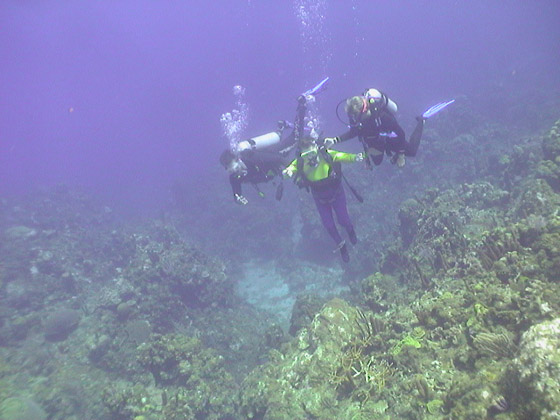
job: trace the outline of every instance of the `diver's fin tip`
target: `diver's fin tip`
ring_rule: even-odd
[[[452,99],[452,100],[444,102],[439,103],[431,107],[422,114],[423,119],[427,119],[438,113],[449,105],[455,102],[455,99]]]

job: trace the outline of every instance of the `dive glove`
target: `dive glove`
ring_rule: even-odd
[[[294,173],[293,169],[289,168],[287,168],[282,171],[283,176],[290,178],[293,177]]]
[[[244,205],[248,204],[248,200],[242,195],[238,194],[235,194],[235,200],[237,204]]]
[[[323,143],[324,147],[331,147],[335,144],[341,140],[337,137],[326,137],[325,139],[324,137]]]

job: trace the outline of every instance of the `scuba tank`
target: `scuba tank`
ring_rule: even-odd
[[[257,150],[263,149],[276,144],[280,143],[280,134],[275,131],[268,133],[245,140],[241,141],[237,145],[237,152],[241,152],[248,149]]]
[[[392,114],[396,114],[398,108],[395,102],[393,101],[380,91],[376,89],[370,88],[364,92],[363,96],[367,99],[370,104],[374,104],[379,107],[384,107],[389,110]]]

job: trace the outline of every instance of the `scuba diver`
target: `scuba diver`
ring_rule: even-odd
[[[415,129],[407,142],[405,138],[405,133],[397,121],[395,117],[398,108],[396,103],[379,90],[371,88],[365,91],[363,95],[351,97],[345,101],[345,110],[347,114],[350,130],[336,137],[325,138],[324,143],[326,147],[348,140],[357,136],[362,144],[366,155],[366,165],[371,169],[371,160],[376,165],[380,165],[385,154],[391,157],[391,162],[402,168],[405,164],[405,156],[415,157],[417,153],[422,135],[425,120],[455,101],[443,102],[433,106],[420,116],[416,117],[417,123]],[[339,106],[344,102],[340,101]]]
[[[230,175],[229,178],[235,202],[244,206],[249,202],[242,192],[242,183],[252,184],[260,196],[264,198],[264,193],[259,189],[257,184],[267,182],[279,175],[281,180],[281,172],[287,162],[286,156],[295,146],[295,136],[294,132],[281,141],[283,131],[288,127],[292,127],[291,123],[284,121],[279,121],[278,130],[239,142],[235,150],[226,149],[220,156],[220,162]],[[277,187],[276,196],[277,200],[281,199],[283,191],[283,186],[281,182]]]
[[[235,153],[228,149],[223,152],[220,157],[220,162],[230,175],[229,178],[235,202],[245,206],[248,202],[247,198],[242,194],[242,183],[252,184],[257,191],[260,197],[264,197],[264,193],[259,189],[257,184],[267,182],[271,180],[277,176],[281,177],[281,173],[287,162],[286,157],[279,151],[273,151],[259,150],[256,145],[263,146],[256,141],[260,138],[256,138],[239,142],[238,146],[245,142],[249,143],[254,142],[252,147],[243,148]],[[282,182],[277,186],[276,196],[277,200],[281,200],[283,189]],[[280,135],[276,132],[272,132],[278,136]]]
[[[235,202],[244,206],[249,202],[242,192],[242,183],[248,183],[252,184],[260,196],[264,198],[264,193],[260,191],[257,184],[267,182],[273,179],[278,175],[280,179],[276,192],[276,199],[281,200],[283,192],[282,171],[290,161],[286,159],[290,152],[296,148],[303,133],[307,99],[317,94],[325,89],[329,78],[327,77],[313,88],[308,90],[297,98],[296,116],[293,124],[286,121],[278,121],[278,130],[238,142],[234,150],[227,149],[220,155],[220,162],[228,172]],[[292,128],[292,132],[282,140],[283,133],[286,128]]]
[[[343,176],[341,168],[341,162],[361,162],[364,158],[364,153],[352,154],[319,147],[316,141],[318,136],[313,136],[313,130],[310,135],[302,136],[299,143],[299,155],[283,172],[284,176],[294,179],[295,183],[301,187],[310,189],[323,225],[338,247],[334,250],[340,252],[343,261],[347,263],[350,259],[346,243],[340,235],[334,221],[333,210],[336,215],[339,224],[344,227],[352,244],[357,244],[357,239],[353,225],[348,214],[345,191],[342,182]],[[352,193],[356,194],[353,188]],[[357,196],[361,202],[361,197]]]

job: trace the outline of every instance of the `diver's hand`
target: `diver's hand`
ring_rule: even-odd
[[[237,204],[244,205],[248,204],[248,200],[242,195],[238,194],[235,194],[235,200]]]
[[[284,177],[291,178],[294,176],[294,172],[293,169],[289,168],[287,168],[283,170],[282,173]]]
[[[331,147],[339,141],[338,137],[327,137],[323,139],[323,143],[324,147]]]
[[[357,154],[356,155],[355,161],[357,162],[361,162],[364,161],[364,153],[359,153]]]

